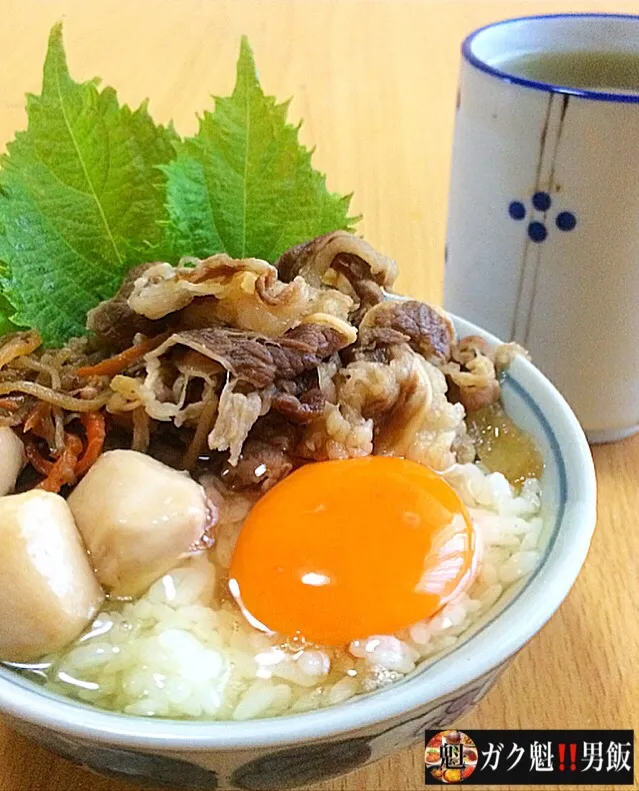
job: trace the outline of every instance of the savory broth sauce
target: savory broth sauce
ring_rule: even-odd
[[[479,461],[491,472],[501,471],[513,486],[518,487],[530,478],[541,478],[544,466],[543,458],[531,435],[519,428],[506,413],[501,404],[499,402],[470,413],[467,418],[469,432],[475,443]]]

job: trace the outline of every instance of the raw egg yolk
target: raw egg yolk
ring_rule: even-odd
[[[297,634],[314,643],[337,646],[376,634],[391,634],[435,614],[444,604],[469,585],[475,572],[476,538],[474,527],[460,498],[439,474],[418,463],[395,457],[368,457],[308,464],[300,468],[269,491],[255,504],[241,531],[232,560],[229,586],[247,614],[268,630],[288,636]]]

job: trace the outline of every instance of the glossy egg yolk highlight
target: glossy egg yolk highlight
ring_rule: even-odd
[[[232,559],[230,587],[248,614],[269,630],[288,636],[299,634],[311,642],[327,645],[340,645],[376,634],[390,634],[435,614],[444,604],[469,585],[475,572],[476,542],[475,530],[460,498],[441,476],[419,463],[392,457],[368,457],[308,464],[291,474],[257,502],[244,524]]]

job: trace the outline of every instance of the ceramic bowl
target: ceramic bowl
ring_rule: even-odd
[[[553,385],[527,360],[516,359],[503,384],[503,398],[508,413],[537,439],[546,463],[543,485],[546,528],[542,561],[532,576],[512,587],[494,610],[475,625],[467,638],[451,652],[427,662],[407,678],[383,690],[320,711],[247,722],[195,722],[147,719],[113,714],[54,695],[0,666],[0,709],[10,725],[68,759],[106,775],[145,784],[191,790],[228,788],[265,791],[292,788],[346,773],[419,741],[425,729],[450,727],[488,691],[512,656],[540,630],[565,598],[584,563],[595,524],[595,477],[590,451],[576,417]],[[466,321],[455,319],[458,334],[482,334],[495,344],[496,339]]]

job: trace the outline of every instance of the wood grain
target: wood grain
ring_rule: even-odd
[[[149,96],[152,113],[162,121],[173,119],[179,132],[190,133],[196,128],[196,113],[211,105],[210,94],[229,91],[241,33],[250,35],[265,88],[282,99],[292,95],[291,117],[305,119],[301,137],[316,148],[315,163],[329,174],[329,187],[354,194],[353,209],[364,216],[361,229],[373,244],[399,261],[402,273],[399,288],[412,295],[437,301],[441,293],[448,175],[460,41],[470,30],[495,19],[541,12],[597,10],[639,13],[639,2],[510,0],[153,0],[4,0],[0,40],[0,145],[25,125],[24,92],[37,90],[48,30],[55,21],[63,19],[70,66],[77,79],[100,75],[106,84],[117,86],[121,99],[134,105]],[[586,567],[567,600],[543,631],[523,650],[481,705],[458,725],[498,728],[639,727],[637,584],[639,438],[594,449],[599,486],[599,523]],[[96,777],[56,757],[6,729],[0,729],[0,791],[133,791],[134,786]],[[342,779],[317,786],[318,791],[413,791],[423,787],[422,753],[416,747]]]

